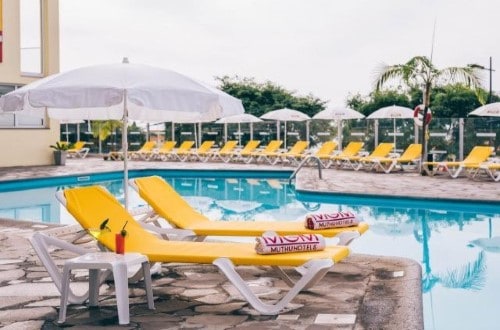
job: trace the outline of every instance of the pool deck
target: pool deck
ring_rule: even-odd
[[[241,299],[213,267],[175,264],[162,265],[161,275],[155,275],[153,281],[156,309],[150,312],[144,302],[144,292],[139,285],[131,284],[131,324],[120,328],[135,329],[201,328],[220,329],[236,328],[281,329],[423,329],[421,282],[421,268],[417,262],[409,259],[356,254],[353,250],[351,256],[337,265],[312,290],[302,293],[293,300],[289,311],[278,316],[260,316]],[[27,240],[34,231],[51,230],[63,239],[69,239],[75,228],[57,227],[45,224],[4,220],[0,220],[0,327],[7,329],[57,329],[58,293]],[[426,177],[410,172],[385,174],[370,172],[328,169],[322,170],[322,179],[318,178],[318,168],[306,167],[297,174],[296,189],[343,193],[402,196],[485,201],[495,203],[500,202],[500,184],[485,179],[473,180],[467,178],[451,179],[445,175]],[[66,166],[49,166],[0,168],[0,181],[26,178],[81,174],[123,170],[122,163],[90,157],[86,159],[69,159]],[[88,309],[75,305],[69,306],[66,326],[75,326],[79,328],[117,327],[117,316],[112,286],[106,285],[104,289],[99,309]],[[260,169],[271,170],[294,169],[281,166],[186,162],[155,162],[131,161],[129,169],[174,168],[239,170]],[[245,276],[253,280],[254,287],[264,298],[275,299],[283,285],[275,273],[264,267],[246,267]],[[90,239],[80,243],[90,249],[95,249],[95,245]]]

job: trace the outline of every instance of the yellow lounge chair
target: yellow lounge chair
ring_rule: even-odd
[[[212,221],[194,209],[164,180],[158,176],[152,176],[150,177],[137,178],[129,180],[131,185],[148,204],[152,207],[153,211],[148,215],[150,219],[155,220],[159,217],[165,219],[168,223],[174,227],[194,232],[198,239],[203,239],[207,236],[260,236],[269,231],[284,235],[319,233],[326,237],[335,237],[339,239],[339,245],[346,245],[369,229],[367,223],[362,223],[357,226],[341,228],[335,228],[318,231],[309,230],[305,228],[303,222],[251,221]],[[278,189],[282,189],[278,181]]]
[[[385,173],[389,173],[398,166],[403,170],[403,164],[413,164],[417,165],[419,164],[422,151],[422,144],[410,144],[406,149],[400,157],[392,158],[387,157],[383,158],[374,158],[364,161],[368,163],[373,163],[373,168],[377,169],[378,168],[385,172]]]
[[[144,143],[142,147],[138,150],[134,152],[130,152],[128,156],[132,159],[136,159],[139,158],[145,160],[149,160],[152,155],[153,155],[153,151],[156,146],[156,142],[154,141],[149,141]]]
[[[190,154],[191,150],[191,149],[195,143],[195,141],[184,141],[179,147],[179,148],[172,150],[172,152],[167,156],[171,159],[176,160],[185,161]]]
[[[159,159],[161,159],[163,161],[167,160],[168,156],[172,151],[174,149],[177,142],[175,141],[165,141],[161,147],[157,150],[154,153],[154,158]]]
[[[76,157],[85,158],[87,155],[90,149],[87,147],[85,147],[86,142],[82,141],[77,141],[73,146],[72,148],[67,150],[67,153],[68,157]]]
[[[327,167],[328,162],[338,145],[336,141],[325,141],[321,146],[315,153],[311,154],[302,154],[301,157],[303,159],[310,157],[315,157],[319,159],[324,167]]]
[[[238,140],[230,140],[232,141],[227,141],[221,149],[217,151],[213,152],[212,158],[218,158],[224,162],[228,162],[231,158],[232,154],[233,155],[234,151],[238,144]]]
[[[342,166],[356,170],[356,171],[364,167],[365,169],[369,170],[373,169],[374,165],[373,161],[379,159],[388,157],[390,153],[394,148],[394,143],[381,143],[368,155],[363,157],[359,156],[347,157],[342,160]]]
[[[302,156],[306,150],[309,144],[307,141],[297,141],[292,148],[288,151],[282,153],[276,152],[272,154],[266,155],[263,157],[272,165],[276,164],[279,161],[285,162],[286,161],[292,164],[297,165],[299,164]]]
[[[236,160],[243,160],[250,156],[257,148],[260,144],[261,142],[257,140],[250,140],[241,150],[237,151],[235,151],[229,155],[227,156],[229,157],[227,161],[225,160],[223,161],[227,162],[233,159]]]
[[[433,162],[424,162],[424,169],[428,174],[433,175],[440,171],[443,171],[447,173],[453,178],[457,178],[461,173],[465,169],[474,172],[475,168],[473,168],[485,163],[492,153],[494,148],[487,146],[475,146],[470,152],[466,158],[462,161]],[[429,170],[429,166],[432,166],[433,170]]]
[[[215,265],[228,279],[257,311],[263,314],[270,315],[279,314],[300,291],[310,288],[325,276],[334,264],[346,258],[349,254],[349,248],[342,246],[327,246],[323,251],[289,253],[269,255],[260,255],[255,252],[255,243],[203,242],[171,241],[162,239],[156,235],[144,229],[110,193],[101,186],[87,186],[67,189],[56,193],[57,198],[84,229],[91,230],[99,228],[104,220],[108,219],[106,230],[98,231],[93,235],[102,246],[111,251],[115,251],[115,234],[120,232],[126,222],[127,235],[125,239],[125,251],[144,254],[151,262],[171,263],[206,264]],[[291,288],[276,304],[262,302],[257,295],[253,293],[250,287],[238,273],[236,267],[241,265],[246,266],[272,266]],[[295,283],[280,267],[296,267],[301,278]]]
[[[215,143],[215,141],[211,140],[207,140],[202,143],[198,149],[194,150],[190,150],[187,156],[187,159],[198,160],[205,162],[212,156],[212,147]]]
[[[329,168],[333,164],[336,168],[337,167],[341,166],[344,160],[350,158],[357,157],[358,153],[360,152],[364,145],[364,143],[362,142],[349,142],[347,146],[343,149],[341,153],[331,156],[329,161],[326,165],[325,167]]]
[[[279,140],[273,140],[269,142],[269,143],[264,149],[255,151],[251,153],[247,157],[243,159],[245,163],[250,163],[254,160],[259,161],[266,158],[268,155],[272,155],[276,153],[283,143],[283,141]]]

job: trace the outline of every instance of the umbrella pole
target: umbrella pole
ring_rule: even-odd
[[[250,122],[250,140],[253,140],[253,124],[254,123]]]
[[[394,145],[394,150],[396,150],[396,120],[394,117],[393,121],[394,137],[393,135]]]
[[[286,151],[287,147],[287,123],[288,122],[284,121],[284,148]]]
[[[338,146],[338,150],[341,151],[342,149],[342,120],[340,119],[338,119],[337,128],[337,134]]]
[[[124,107],[123,118],[122,141],[122,149],[124,154],[124,158],[123,162],[124,166],[124,179],[123,183],[124,195],[124,206],[128,211],[128,137],[127,139],[128,131],[127,125],[128,121],[127,96],[127,92],[125,89],[124,94]]]
[[[239,121],[238,123],[238,137],[239,145],[241,148],[241,125]]]

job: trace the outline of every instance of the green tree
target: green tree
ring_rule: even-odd
[[[348,106],[362,113],[367,116],[379,109],[385,107],[395,105],[407,107],[411,107],[410,100],[409,96],[402,91],[390,90],[380,90],[371,93],[368,97],[364,98],[358,94],[348,98],[347,103]]]
[[[477,69],[472,67],[451,67],[440,69],[436,68],[430,59],[424,56],[417,56],[412,58],[407,62],[403,64],[389,65],[384,65],[381,69],[375,83],[375,91],[378,91],[396,82],[400,86],[404,85],[409,88],[417,88],[422,89],[423,93],[422,101],[424,110],[423,117],[426,118],[431,101],[431,92],[434,87],[454,82],[462,82],[465,86],[477,90],[480,86]],[[421,158],[421,165],[427,157],[427,138],[426,140],[427,125],[424,120],[422,127],[421,134],[423,145],[423,152]],[[422,175],[425,175],[425,171],[421,170]]]
[[[241,100],[246,112],[259,117],[265,113],[274,110],[282,108],[289,108],[300,111],[307,114],[311,117],[318,112],[324,110],[326,102],[310,94],[306,96],[297,96],[295,91],[290,91],[272,82],[268,81],[264,83],[258,83],[252,78],[245,78],[224,76],[215,78],[219,81],[219,89]]]

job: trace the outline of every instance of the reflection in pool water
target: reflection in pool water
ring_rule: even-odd
[[[421,263],[422,267],[425,329],[494,329],[498,326],[497,312],[500,306],[497,294],[500,289],[500,204],[481,204],[386,198],[372,198],[334,195],[297,193],[286,180],[254,178],[205,178],[185,176],[164,178],[194,207],[213,220],[230,220],[253,221],[257,220],[302,221],[309,212],[328,212],[349,210],[363,217],[370,225],[370,230],[360,239],[354,241],[351,245],[353,252],[370,254],[409,257]],[[58,186],[18,191],[0,192],[0,217],[49,222],[74,223],[71,218],[55,199],[54,194]],[[120,199],[123,199],[123,187],[120,180],[99,182]],[[132,207],[145,204],[132,189],[130,197]]]

